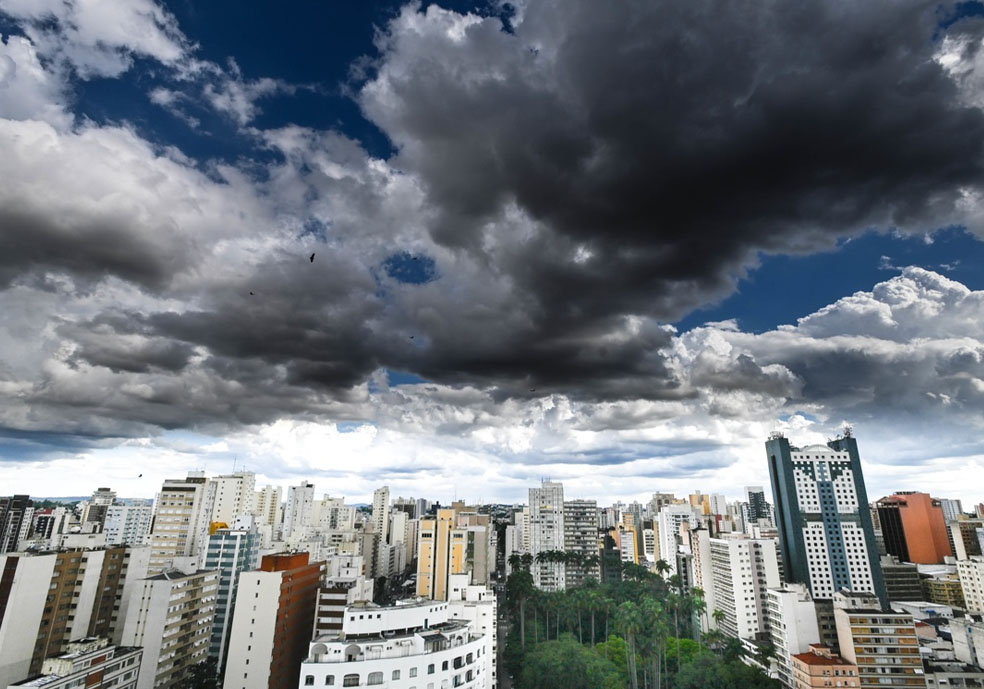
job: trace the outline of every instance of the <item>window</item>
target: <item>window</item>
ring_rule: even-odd
[[[307,675],[306,677],[305,675],[304,685],[307,686],[313,686],[314,684],[314,676],[312,675]]]
[[[327,675],[325,679],[325,685],[329,686],[334,685],[334,675]]]
[[[367,685],[379,685],[383,683],[383,672],[373,672],[368,675],[367,681]]]
[[[429,664],[428,667],[428,674],[434,674],[435,670],[435,665],[433,664]]]
[[[401,675],[400,670],[393,670],[392,673],[392,680],[399,680]]]
[[[359,674],[346,674],[343,679],[343,687],[351,687],[359,685]]]
[[[449,662],[448,661],[444,661],[442,664],[442,670],[448,670],[449,666]]]
[[[417,675],[417,669],[418,668],[414,667],[409,669],[409,677],[414,679]]]

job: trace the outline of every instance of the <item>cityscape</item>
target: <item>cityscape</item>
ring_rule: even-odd
[[[292,0],[0,0],[0,689],[984,689],[984,0]]]
[[[0,498],[0,685],[7,687],[216,687],[242,689],[318,686],[462,687],[480,689],[544,686],[544,677],[573,686],[706,686],[710,677],[735,677],[736,686],[829,687],[984,687],[984,506],[907,489],[872,500],[866,491],[860,445],[849,428],[828,444],[800,446],[776,431],[763,445],[771,486],[745,486],[743,501],[697,490],[687,496],[655,491],[649,501],[601,505],[593,499],[566,499],[563,483],[542,479],[524,504],[471,504],[392,495],[385,485],[374,491],[372,505],[350,505],[305,481],[287,488],[258,484],[252,472],[166,479],[154,499],[125,499],[103,486],[78,503],[61,504],[20,494]]]

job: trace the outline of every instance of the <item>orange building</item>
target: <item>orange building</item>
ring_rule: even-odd
[[[822,644],[811,644],[809,652],[792,655],[793,689],[809,689],[835,687],[854,688],[859,687],[858,669],[856,665],[845,660],[829,647]]]
[[[900,492],[877,501],[876,506],[887,552],[898,557],[901,561],[919,564],[941,564],[945,557],[953,554],[940,501],[925,493],[913,492]]]

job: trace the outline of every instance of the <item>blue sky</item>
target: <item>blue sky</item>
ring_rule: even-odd
[[[241,462],[276,484],[309,479],[362,501],[383,481],[395,492],[445,498],[481,484],[484,498],[517,499],[542,476],[554,476],[582,497],[634,499],[660,489],[720,491],[739,496],[742,482],[765,484],[761,442],[774,429],[802,442],[822,440],[851,422],[870,461],[871,493],[919,487],[980,501],[957,476],[984,476],[980,407],[984,400],[984,208],[984,70],[979,3],[834,6],[818,1],[745,13],[703,2],[638,6],[545,0],[499,3],[302,2],[286,11],[268,3],[125,0],[100,8],[81,2],[0,0],[0,310],[0,482],[51,493],[48,476],[92,472],[125,493],[150,496],[165,475]]]

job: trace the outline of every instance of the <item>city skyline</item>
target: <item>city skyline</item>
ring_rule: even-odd
[[[745,485],[768,485],[760,443],[776,430],[805,443],[824,443],[850,424],[861,441],[869,492],[877,498],[911,487],[971,504],[984,480],[984,208],[984,129],[980,3],[873,2],[843,7],[820,1],[739,9],[706,2],[621,4],[583,1],[306,3],[291,13],[257,1],[242,4],[128,0],[98,8],[86,2],[1,0],[0,10],[0,484],[33,494],[71,495],[80,475],[132,497],[151,497],[162,481],[198,468],[219,474],[244,466],[283,488],[304,480],[363,502],[383,483],[398,493],[517,502],[542,475],[564,482],[568,495],[609,502],[662,490],[736,493]]]

